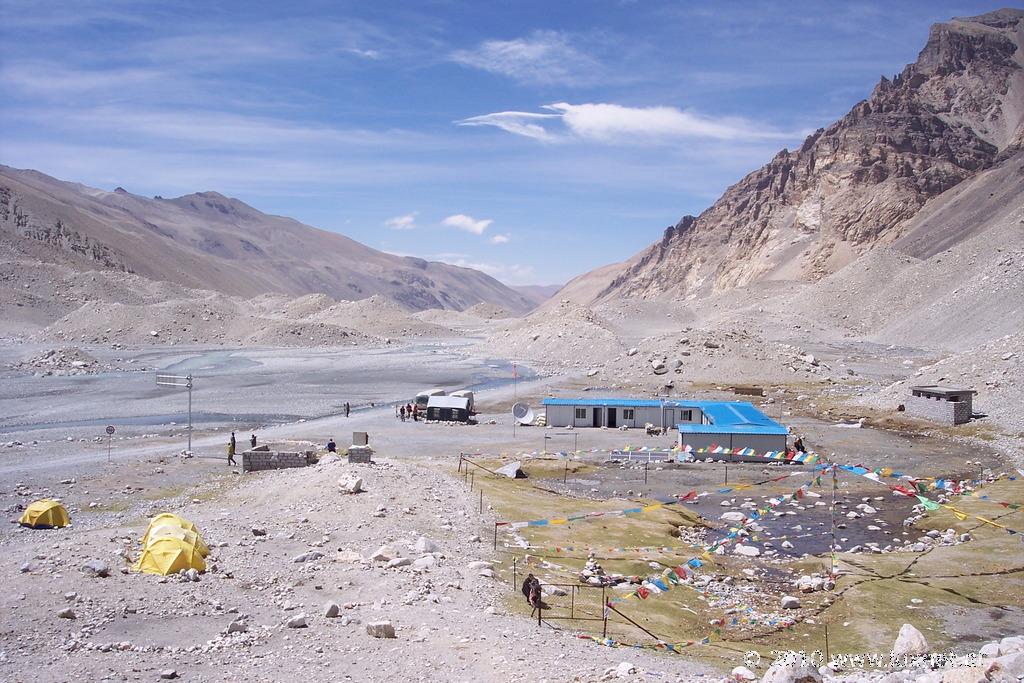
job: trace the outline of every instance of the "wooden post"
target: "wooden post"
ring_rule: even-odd
[[[542,612],[543,602],[542,597],[537,606],[538,621],[537,622],[538,626],[542,626]]]
[[[483,512],[483,493],[482,488],[479,492],[479,511],[481,515]]]
[[[826,665],[831,661],[830,657],[829,636],[828,621],[826,621],[824,626],[825,640],[825,649]]]
[[[568,456],[566,459],[564,472],[563,477],[563,484],[566,484],[567,482],[568,466],[569,462],[568,461]]]
[[[496,549],[497,543],[497,538],[498,524],[496,521],[494,524],[493,549],[497,550]]]
[[[577,586],[572,586],[570,596],[571,600],[570,605],[570,619],[574,619],[574,599],[576,591]]]
[[[606,599],[606,591],[605,586],[602,585],[602,605],[603,627],[602,637],[607,638],[608,612],[609,611]]]
[[[463,460],[464,456],[462,452],[460,452],[458,467],[458,472],[460,473],[462,472],[462,468]]]
[[[726,462],[725,467],[725,484],[728,484],[728,462]]]
[[[517,576],[517,558],[514,554],[513,559],[513,581],[512,583],[514,591],[518,585]]]
[[[648,482],[648,470],[649,464],[649,460],[645,462],[644,477],[644,482],[646,486]]]
[[[475,474],[475,471],[474,471],[470,473],[470,486],[471,492],[474,488]]]

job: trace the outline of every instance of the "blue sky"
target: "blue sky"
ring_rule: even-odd
[[[682,216],[704,210],[726,187],[867,96],[881,74],[891,75],[916,58],[932,22],[990,11],[998,5],[937,0],[926,2],[396,2],[64,2],[0,0],[0,162],[107,189],[120,185],[137,194],[171,196],[212,189],[239,198],[266,212],[287,215],[388,251],[475,266],[510,284],[553,284],[636,253]]]

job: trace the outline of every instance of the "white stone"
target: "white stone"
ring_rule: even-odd
[[[911,656],[924,655],[929,652],[929,647],[927,642],[922,633],[912,625],[904,623],[901,627],[898,635],[892,649],[892,653],[897,656]]]
[[[781,607],[785,609],[796,609],[800,608],[801,604],[799,598],[792,596],[783,596],[781,600]]]
[[[749,669],[743,666],[736,666],[731,672],[732,679],[738,681],[753,681],[757,679],[757,675]]]
[[[737,544],[732,551],[736,554],[748,557],[756,557],[761,555],[761,550],[754,546],[749,546],[741,544]]]
[[[396,556],[395,550],[390,545],[383,545],[375,551],[369,558],[371,561],[382,562],[388,562]]]
[[[338,617],[340,612],[340,608],[338,604],[332,601],[329,601],[324,604],[324,616],[327,618],[334,618]]]
[[[760,683],[821,683],[822,678],[817,669],[806,661],[799,661],[789,662],[784,659],[770,667],[762,678]]]
[[[400,567],[405,566],[412,564],[412,560],[410,558],[402,557],[394,558],[386,563],[385,568],[388,569]]]
[[[292,558],[292,561],[296,563],[303,563],[319,559],[323,557],[323,553],[316,550],[310,550]]]
[[[289,628],[305,628],[308,626],[307,619],[305,614],[299,614],[289,618],[286,622],[286,626]]]
[[[615,675],[620,678],[626,678],[637,672],[636,666],[629,662],[623,661],[615,668]]]
[[[337,481],[340,492],[348,494],[356,494],[364,491],[362,478],[358,477],[343,477]]]
[[[438,552],[440,549],[436,543],[430,539],[422,535],[417,541],[414,547],[415,551],[421,555],[429,553]]]

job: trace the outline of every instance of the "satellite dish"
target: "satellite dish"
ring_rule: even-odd
[[[513,405],[512,410],[513,417],[517,423],[527,425],[532,423],[535,417],[533,411],[528,404],[518,402]]]

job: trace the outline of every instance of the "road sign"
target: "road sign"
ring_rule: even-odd
[[[192,387],[192,379],[191,375],[185,376],[158,373],[156,376],[156,384],[159,386],[184,388],[191,389]]]
[[[191,375],[184,376],[162,373],[156,373],[156,384],[161,387],[178,388],[183,388],[188,390],[188,447],[187,452],[190,457],[192,454],[192,400],[193,378]]]
[[[114,426],[110,425],[106,427],[106,433],[109,435],[113,435],[116,431]]]

